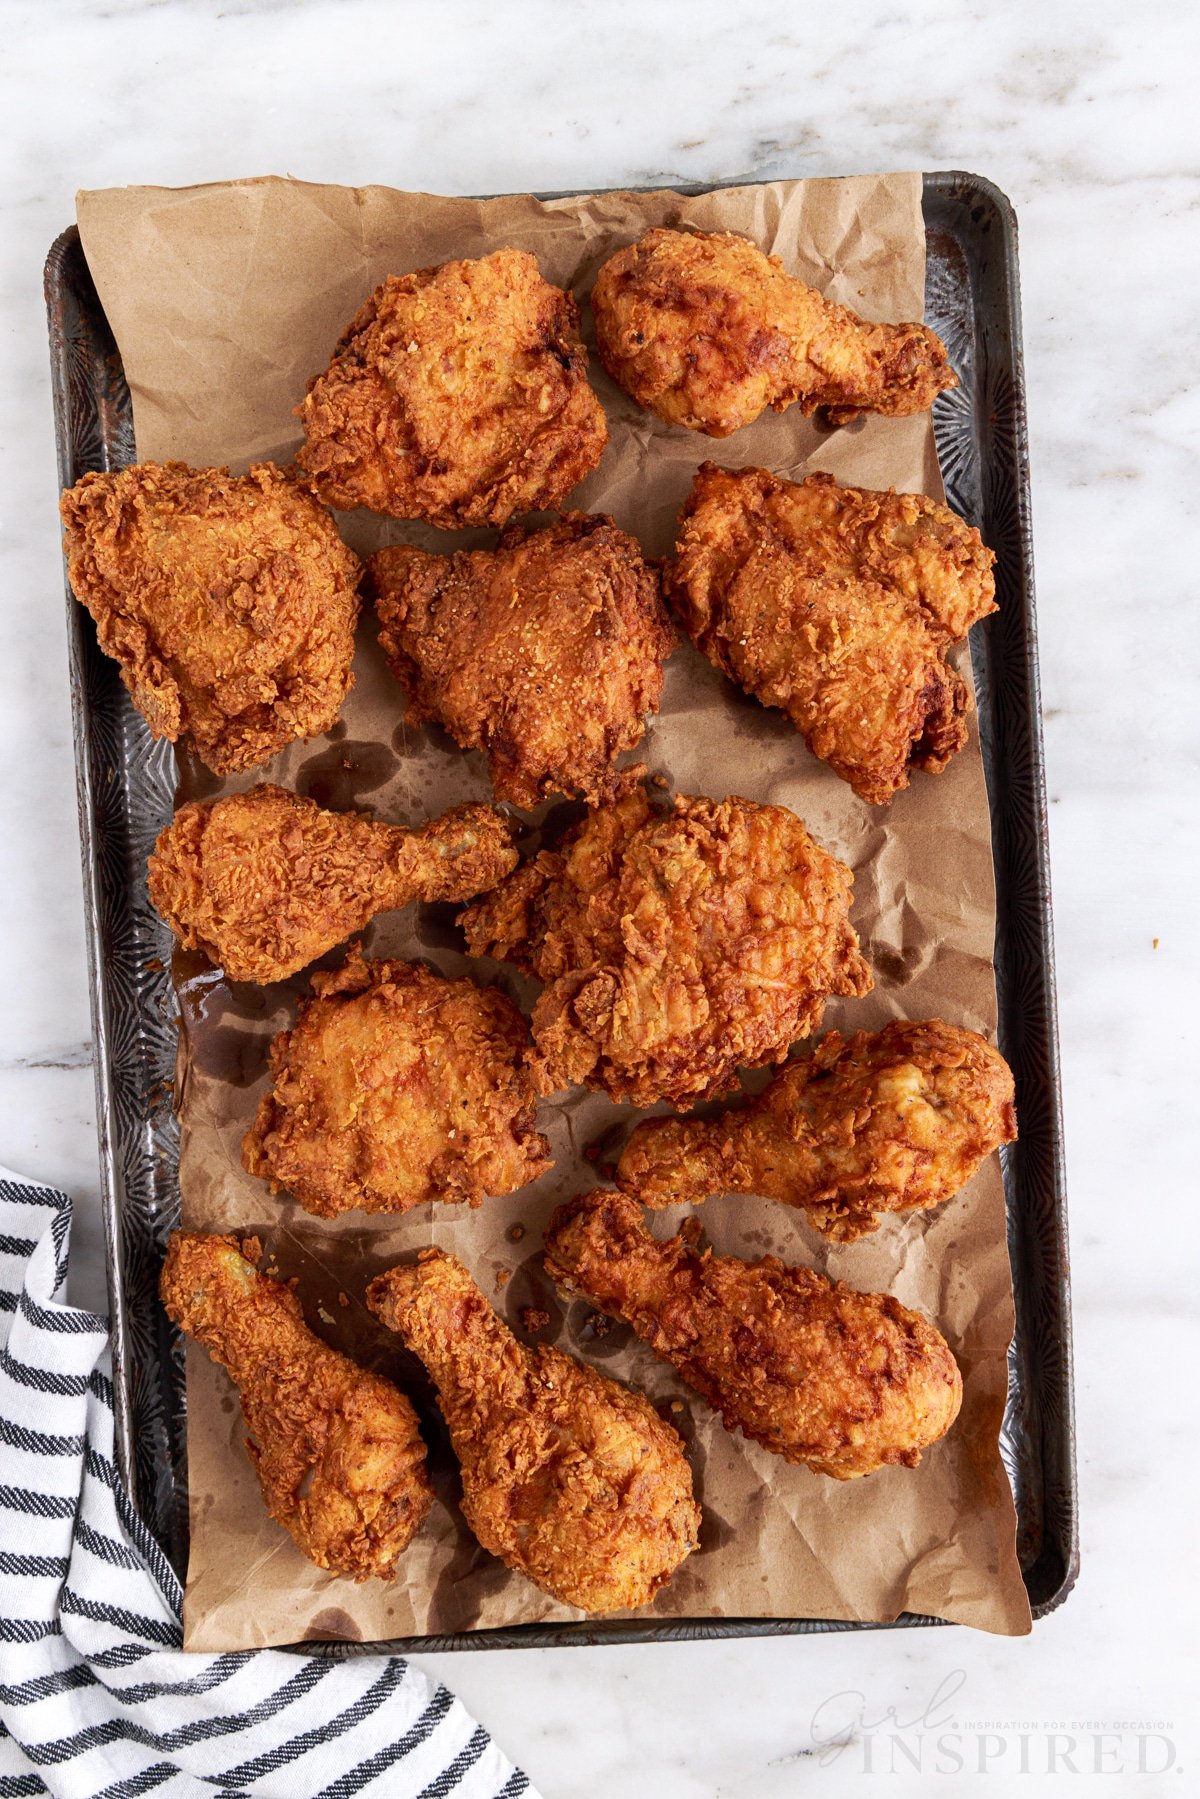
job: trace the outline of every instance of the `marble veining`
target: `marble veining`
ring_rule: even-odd
[[[7,433],[0,535],[6,626],[0,681],[3,1002],[0,1006],[0,1160],[79,1195],[74,1280],[84,1303],[103,1303],[90,1041],[41,271],[50,240],[72,219],[74,189],[130,181],[178,184],[264,172],[467,193],[958,166],[991,178],[1012,197],[1020,222],[1036,551],[1071,1195],[1083,1568],[1076,1594],[1024,1642],[942,1630],[427,1657],[552,1799],[654,1793],[657,1799],[779,1799],[803,1792],[861,1794],[875,1773],[896,1793],[956,1792],[983,1767],[989,1793],[1039,1793],[1054,1776],[1123,1768],[1131,1792],[1182,1792],[1200,1751],[1185,1703],[1193,1638],[1179,1563],[1194,1535],[1185,1497],[1196,1454],[1176,1373],[1195,1358],[1196,1234],[1181,1212],[1196,1183],[1182,1123],[1194,1108],[1197,657],[1195,550],[1200,189],[1191,76],[1200,48],[1192,9],[1157,0],[1138,7],[950,4],[790,11],[766,0],[613,0],[601,10],[522,0],[505,9],[464,0],[429,9],[358,0],[61,0],[52,8],[2,0],[0,264]]]

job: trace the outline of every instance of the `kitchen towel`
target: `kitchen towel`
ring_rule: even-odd
[[[0,1765],[0,1797],[49,1793],[63,1799],[128,1799],[151,1792],[172,1799],[211,1793],[317,1799],[538,1799],[525,1774],[513,1767],[449,1691],[400,1657],[362,1657],[348,1662],[267,1650],[211,1655],[181,1653],[181,1583],[124,1492],[113,1461],[114,1420],[107,1329],[104,1319],[64,1304],[72,1206],[67,1195],[0,1172]]]

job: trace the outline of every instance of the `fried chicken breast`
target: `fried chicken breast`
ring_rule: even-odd
[[[645,1119],[632,1133],[618,1164],[617,1185],[651,1207],[701,1201],[713,1193],[758,1194],[803,1209],[812,1226],[834,1240],[851,1241],[879,1227],[880,1215],[935,1207],[959,1192],[989,1154],[1016,1136],[1013,1076],[1002,1056],[977,1033],[935,1019],[917,1022],[893,1021],[874,1034],[859,1032],[848,1040],[831,1031],[810,1055],[787,1065],[756,1098],[739,1110],[706,1119]]]
[[[536,1092],[525,1059],[530,1044],[525,1019],[503,992],[465,979],[448,980],[406,961],[366,961],[354,946],[343,970],[312,976],[312,997],[301,1003],[295,1026],[274,1038],[270,1054],[274,1089],[263,1097],[242,1151],[246,1170],[290,1192],[307,1211],[329,1218],[357,1207],[372,1213],[402,1213],[428,1200],[479,1205],[486,1195],[512,1193],[550,1168],[547,1140],[535,1129]]]
[[[860,1293],[806,1269],[789,1267],[771,1255],[753,1263],[699,1249],[688,1231],[660,1244],[651,1237],[634,1200],[598,1190],[556,1210],[546,1237],[545,1268],[565,1292],[584,1296],[612,1316],[622,1319],[719,1412],[725,1425],[791,1462],[844,1481],[896,1464],[917,1466],[922,1451],[947,1433],[961,1407],[962,1380],[951,1349],[931,1323],[886,1294]]]
[[[607,437],[605,416],[587,381],[587,353],[579,336],[578,310],[572,296],[542,279],[534,255],[506,247],[476,260],[454,261],[388,279],[365,302],[344,332],[326,372],[313,378],[299,411],[307,441],[297,458],[329,504],[344,509],[361,508],[445,527],[503,525],[516,513],[555,507],[599,462]]]
[[[968,686],[946,660],[946,650],[995,609],[992,552],[949,508],[925,496],[840,487],[829,474],[814,474],[798,485],[754,467],[734,472],[703,464],[681,515],[677,559],[667,572],[671,605],[688,635],[713,665],[766,705],[785,711],[813,753],[831,766],[867,803],[887,804],[915,770],[938,774],[967,740]]]
[[[939,337],[922,324],[874,324],[829,301],[741,236],[654,228],[607,260],[598,272],[592,296],[598,354],[609,375],[639,404],[669,423],[723,438],[753,421],[769,406],[779,412],[796,403],[806,415],[824,406],[835,424],[844,424],[864,410],[899,417],[928,409],[939,392],[958,385]]]
[[[556,851],[543,851],[461,915],[471,954],[511,959],[547,984],[533,1013],[535,1079],[544,1094],[578,1081],[643,1106],[664,1098],[681,1106],[717,1096],[734,1086],[736,1069],[783,1060],[791,1042],[818,1028],[827,996],[865,994],[873,984],[849,921],[851,871],[817,845],[794,813],[732,797],[721,802],[679,796],[670,811],[655,812],[640,786],[586,817]]]
[[[231,980],[269,983],[287,978],[363,927],[375,914],[417,901],[464,900],[495,885],[518,862],[508,821],[487,805],[461,804],[414,830],[380,823],[364,812],[335,813],[278,786],[263,784],[245,792],[183,806],[158,839],[148,865],[148,889],[153,904],[186,949],[201,949]]]
[[[427,1517],[432,1501],[424,1447],[413,1406],[396,1387],[327,1346],[305,1326],[299,1300],[285,1283],[259,1274],[233,1238],[178,1232],[171,1238],[161,1277],[161,1301],[172,1320],[206,1349],[238,1386],[249,1437],[247,1444],[269,1513],[318,1567],[359,1580],[394,1577],[397,1560]]]
[[[646,1605],[697,1545],[700,1517],[682,1441],[644,1397],[549,1346],[525,1349],[493,1311],[461,1262],[436,1249],[426,1251],[416,1265],[396,1267],[372,1281],[367,1304],[424,1362],[434,1382],[462,1473],[464,1517],[484,1548],[563,1603],[596,1613]]]
[[[496,796],[529,809],[550,793],[580,794],[593,804],[614,792],[616,757],[639,742],[646,714],[658,710],[664,663],[677,641],[661,598],[658,571],[645,563],[637,542],[602,515],[572,514],[539,531],[510,527],[494,551],[460,552],[444,558],[407,545],[385,548],[370,559],[370,577],[388,663],[409,697],[408,720],[436,719],[463,748],[484,749]]]
[[[316,736],[334,724],[350,685],[360,566],[309,487],[265,463],[236,478],[225,469],[196,470],[176,461],[85,475],[61,500],[71,589],[94,617],[101,649],[120,664],[123,682],[156,737],[190,737],[201,760],[218,775],[232,774],[265,762],[292,741]]]

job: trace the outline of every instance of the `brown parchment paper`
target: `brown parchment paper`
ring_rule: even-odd
[[[185,1607],[186,1647],[226,1650],[312,1638],[378,1639],[580,1618],[480,1550],[456,1510],[456,1469],[419,1368],[367,1315],[360,1296],[374,1271],[435,1241],[463,1258],[519,1335],[523,1307],[542,1306],[552,1321],[539,1333],[650,1393],[685,1435],[705,1516],[701,1546],[640,1618],[762,1617],[891,1620],[905,1608],[1009,1634],[1028,1631],[1031,1617],[1015,1554],[1014,1506],[997,1448],[1013,1314],[1001,1181],[994,1158],[958,1198],[934,1214],[891,1220],[863,1243],[831,1247],[783,1206],[732,1197],[708,1202],[700,1218],[717,1250],[754,1256],[770,1250],[925,1310],[945,1333],[962,1367],[966,1396],[957,1426],[913,1471],[898,1467],[850,1484],[821,1478],[726,1433],[706,1406],[621,1325],[598,1336],[586,1305],[561,1305],[540,1268],[541,1231],[555,1203],[597,1181],[595,1154],[610,1155],[637,1114],[579,1089],[540,1106],[557,1165],[533,1187],[480,1208],[431,1207],[396,1220],[316,1220],[242,1171],[239,1146],[264,1088],[268,1040],[289,1023],[306,978],[264,989],[231,985],[196,957],[175,964],[182,1014],[178,1085],[183,1216],[187,1227],[260,1232],[286,1273],[299,1275],[309,1320],[329,1339],[412,1389],[426,1422],[439,1501],[392,1584],[356,1584],[318,1571],[266,1515],[244,1452],[241,1413],[227,1379],[190,1346],[187,1370],[191,1553]],[[293,409],[362,299],[385,275],[510,244],[534,251],[546,276],[586,299],[599,261],[653,223],[741,230],[826,294],[877,320],[922,317],[924,253],[919,174],[753,185],[691,199],[670,192],[478,201],[264,179],[178,190],[143,188],[81,193],[77,208],[85,251],[131,383],[139,458],[208,464],[290,459],[300,439]],[[744,697],[685,645],[669,663],[663,706],[636,756],[679,791],[783,803],[856,872],[854,918],[877,983],[868,999],[830,1005],[826,1023],[848,1029],[932,1014],[994,1034],[994,902],[986,796],[976,742],[939,779],[922,776],[887,809],[869,808],[809,753],[784,719]],[[819,467],[860,485],[942,492],[928,415],[824,433],[792,408],[718,443],[652,420],[607,381],[593,358],[592,377],[609,415],[611,440],[599,469],[570,497],[572,506],[609,512],[654,555],[671,549],[674,519],[698,463],[761,464],[791,477]],[[223,784],[182,758],[181,797],[199,797],[269,777],[333,806],[369,805],[390,821],[412,823],[459,800],[491,797],[483,762],[432,728],[410,730],[367,617],[360,633],[355,688],[329,737],[291,747],[268,768]],[[466,962],[450,908],[421,908],[379,919],[365,934],[368,953],[425,958],[443,972],[495,979],[527,1004],[534,989],[500,964]],[[401,537],[443,549],[489,540],[483,533],[445,535],[356,513],[339,522],[360,552]]]

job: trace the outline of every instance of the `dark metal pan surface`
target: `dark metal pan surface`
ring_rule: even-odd
[[[1066,1210],[1015,216],[1005,196],[979,176],[938,172],[924,177],[923,206],[927,237],[926,318],[946,342],[962,385],[936,402],[934,424],[948,499],[996,551],[999,612],[971,632],[980,732],[991,810],[998,908],[995,956],[1001,1045],[1016,1074],[1021,1140],[1002,1153],[1016,1303],[1016,1327],[1001,1448],[1016,1496],[1020,1561],[1035,1619],[1062,1604],[1077,1577],[1078,1553]],[[145,896],[145,860],[172,811],[175,777],[172,745],[154,741],[121,685],[116,666],[98,650],[92,620],[68,592],[69,653],[93,1018],[102,1194],[107,1242],[119,1466],[140,1512],[182,1575],[187,1557],[187,1486],[183,1365],[179,1341],[157,1302],[157,1280],[167,1236],[178,1221],[178,1128],[172,1105],[175,1035],[170,936]],[[53,244],[45,270],[60,484],[136,460],[131,407],[118,351],[97,297],[75,227]],[[305,1644],[328,1654],[725,1637],[868,1628],[825,1620],[698,1619],[689,1621],[524,1627],[376,1645]],[[936,1622],[905,1614],[901,1627]]]

